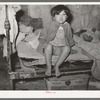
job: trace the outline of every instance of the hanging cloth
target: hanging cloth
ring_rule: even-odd
[[[15,16],[17,11],[18,11],[22,8],[18,5],[8,5],[8,10],[7,8],[8,14],[8,19],[10,24],[10,28],[9,32],[10,36],[10,42],[12,42],[12,46],[11,44],[12,48],[12,52],[13,52],[17,51],[15,49],[15,40],[18,33],[18,27],[17,22]],[[1,5],[0,8],[0,16],[1,14],[0,19],[0,35],[5,35],[5,38],[3,40],[3,57],[7,56],[7,42],[6,35],[6,31],[4,26],[6,17],[5,5]]]
[[[10,41],[13,43],[18,33],[18,27],[17,22],[15,17],[16,13],[17,10],[14,9],[12,5],[8,5],[8,19],[10,23],[10,32],[9,30],[10,36]],[[6,37],[6,31],[4,25],[6,17],[5,6],[6,5],[2,5],[1,7],[0,16],[1,14],[0,19],[0,35],[3,35],[3,33]],[[17,9],[20,9],[20,6],[19,5],[15,7],[19,8]]]

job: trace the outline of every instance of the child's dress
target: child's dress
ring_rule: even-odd
[[[58,30],[55,38],[54,37],[54,41],[53,39],[50,43],[51,44],[54,46],[59,46],[57,47],[64,46],[66,45],[65,40],[65,36],[64,38],[65,34],[64,36],[64,31],[63,27],[60,26]]]

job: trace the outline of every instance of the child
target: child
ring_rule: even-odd
[[[19,22],[19,34],[16,41],[16,46],[22,41],[28,41],[28,38],[30,34],[31,36],[33,32],[33,28],[31,23],[30,23],[32,20],[33,19],[29,16],[25,16],[21,17],[21,18]]]
[[[43,27],[37,27],[37,29],[35,25],[34,27],[35,20],[34,22],[34,19],[27,15],[23,15],[19,21],[19,34],[16,41],[16,46],[19,57],[21,53],[21,56],[24,56],[24,58],[30,58],[33,54],[34,52],[35,55],[39,54],[37,55],[42,56],[41,54],[36,51],[38,50],[36,50],[39,44],[38,38],[41,30],[42,29],[39,29]],[[34,72],[34,68],[32,71],[32,68],[24,67],[26,66],[21,65],[22,70],[24,70],[24,72]]]
[[[62,5],[58,5],[54,7],[51,10],[52,22],[47,25],[48,26],[44,28],[40,35],[39,40],[41,44],[42,42],[44,49],[45,47],[45,56],[47,67],[46,73],[44,73],[48,76],[51,76],[51,59],[53,54],[55,55],[59,55],[59,57],[55,65],[55,71],[56,77],[59,77],[61,74],[59,70],[60,65],[61,65],[68,56],[70,52],[71,49],[70,48],[74,45],[74,41],[72,37],[72,34],[70,26],[68,22],[67,21],[69,14],[69,10],[66,6]]]
[[[34,27],[34,22],[35,24],[34,19],[27,15],[23,15],[20,20],[19,23],[19,34],[16,41],[16,47],[21,41],[22,43],[22,41],[27,43],[27,45],[29,45],[33,47],[35,50],[36,48],[37,47],[39,43],[36,43],[34,46],[31,44],[34,44],[33,40],[37,40],[36,39],[39,35],[40,31],[39,33],[40,30],[35,28],[37,27],[35,25]],[[32,40],[32,43],[31,42]]]

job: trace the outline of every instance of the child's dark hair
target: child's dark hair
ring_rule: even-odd
[[[24,15],[20,18],[19,22],[20,22],[25,25],[28,26],[32,26],[34,30],[32,31],[43,28],[43,23],[41,18],[32,18],[32,17],[28,15]]]
[[[58,5],[54,7],[51,9],[51,16],[54,17],[56,16],[54,15],[61,13],[59,12],[64,11],[68,17],[70,12],[70,11],[67,7],[67,6],[62,5]]]
[[[19,22],[20,22],[25,25],[28,26],[32,26],[31,21],[32,23],[32,18],[31,17],[27,15],[24,15],[20,18]]]

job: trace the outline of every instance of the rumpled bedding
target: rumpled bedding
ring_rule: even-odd
[[[37,60],[35,61],[34,62],[33,60],[32,65],[45,64],[46,63],[45,60],[44,54],[42,52],[42,48],[41,50],[37,50],[41,52],[38,52],[26,44],[24,43],[26,42],[21,42],[17,48],[18,55],[20,58],[35,59]],[[85,62],[88,61],[92,60],[85,55],[81,53],[81,48],[79,48],[76,46],[74,46],[73,49],[78,51],[78,52],[74,54],[70,54],[69,57],[64,61],[73,61],[71,62],[80,61],[78,60],[83,61]],[[53,55],[52,59],[52,63],[53,65],[58,58],[58,56]]]
[[[18,56],[21,58],[34,59],[38,59],[38,62],[35,63],[40,64],[45,64],[45,59],[42,46],[41,43],[39,45],[37,49],[32,48],[35,47],[35,43],[34,46],[29,45],[29,43],[22,41],[18,44],[17,48]],[[85,55],[81,53],[81,48],[80,48],[76,45],[72,47],[72,49],[77,51],[77,53],[71,54],[69,56],[65,61],[68,61],[66,60],[71,61],[75,61],[79,60],[84,61],[88,61],[92,60]],[[58,56],[53,55],[52,60],[52,61],[56,61],[58,57]],[[32,41],[35,42],[36,42],[36,38],[35,40]],[[37,40],[38,42],[38,37]]]
[[[94,43],[85,41],[80,37],[74,35],[74,41],[75,41],[77,46],[83,49],[89,54],[95,58],[99,60],[100,60],[100,42]]]
[[[91,71],[93,76],[98,80],[100,80],[100,42],[88,42],[83,40],[82,38],[75,35],[74,36],[74,41],[75,41],[77,46],[83,49],[84,52],[82,53],[84,54],[90,58],[90,59],[94,61]]]

